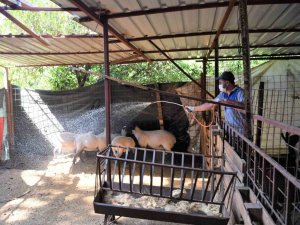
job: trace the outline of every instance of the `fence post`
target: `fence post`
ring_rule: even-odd
[[[9,79],[9,71],[7,67],[5,67],[4,78],[3,82],[4,80],[5,95],[6,109],[7,127],[8,144],[9,150],[13,149],[14,145],[14,134],[13,116],[12,111],[13,113],[12,102],[12,96],[11,85]],[[1,159],[1,155],[0,153],[0,157]],[[1,148],[3,151],[2,147]],[[4,123],[3,125],[5,125]],[[3,135],[5,135],[4,133]]]
[[[247,4],[247,0],[240,0],[239,3],[239,11],[240,17],[241,31],[242,49],[244,77],[245,100],[246,121],[244,126],[245,130],[245,135],[248,139],[252,140],[253,139],[252,134],[252,124],[251,95],[252,86],[250,68],[250,57],[249,40],[248,25]]]
[[[258,115],[262,116],[263,114],[264,96],[264,82],[260,82],[259,86],[258,99]],[[262,127],[262,121],[258,120],[257,122],[256,135],[256,145],[259,147],[261,147],[261,143]]]

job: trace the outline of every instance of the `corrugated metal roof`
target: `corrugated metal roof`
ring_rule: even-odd
[[[45,46],[32,37],[21,35],[18,36],[0,36],[0,65],[5,66],[14,65],[18,66],[35,65],[61,65],[78,64],[103,63],[103,40],[101,37],[91,36],[48,36],[43,37],[49,42],[50,46]],[[119,50],[125,50],[118,46],[118,44],[112,44],[110,47],[110,51],[114,52],[110,56],[111,61],[117,60],[131,56],[133,52],[119,52]]]
[[[220,7],[218,8],[210,8],[171,12],[166,13],[117,18],[109,20],[109,24],[116,29],[127,38],[133,38],[147,36],[158,36],[170,34],[181,34],[195,32],[217,31],[227,7]],[[265,29],[281,29],[300,28],[300,4],[267,4],[263,5],[248,5],[248,25],[250,30]],[[216,2],[225,2],[214,0],[207,1],[201,0],[115,0],[83,0],[88,6],[102,8],[108,10],[110,14],[117,13],[162,8],[166,8],[174,6],[211,3]],[[213,40],[215,35],[208,35],[204,36],[199,36],[171,38],[154,41],[162,50],[175,49],[203,48],[211,46]],[[300,37],[299,32],[273,33],[263,33],[250,33],[250,45],[257,46],[257,45],[292,44],[300,44]],[[255,55],[260,54],[278,54],[282,53],[289,54],[300,54],[300,47],[281,47],[279,48],[272,48],[252,49],[251,54]],[[228,46],[241,45],[239,34],[222,34],[219,39],[219,46]],[[239,30],[238,16],[238,8],[236,5],[232,11],[224,28],[225,31],[235,30]],[[204,57],[208,50],[203,51],[185,51],[168,53],[173,58]],[[147,41],[137,41],[132,43],[137,47],[145,51],[153,51],[156,49]],[[103,29],[95,24],[94,20],[89,22],[82,22],[82,24],[101,34]],[[220,50],[220,56],[231,55],[238,55],[237,49]],[[66,0],[61,1],[52,0],[65,8],[73,6]],[[153,59],[165,59],[162,55],[157,53],[155,54],[146,54]],[[85,17],[84,13],[73,12],[80,17]]]
[[[167,53],[171,58],[200,58],[205,56],[214,39],[214,34],[210,34],[195,36],[183,36],[189,33],[198,32],[203,33],[217,30],[226,11],[226,3],[223,7],[213,8],[206,8],[172,12],[109,19],[109,24],[127,38],[132,39],[131,43],[142,51],[151,53],[144,53],[149,57],[156,60],[165,59],[147,40],[135,40],[133,39],[154,36],[162,37],[153,41],[163,50],[173,50]],[[252,55],[291,54],[300,54],[300,13],[300,4],[268,4],[256,5],[250,4],[248,8],[248,14],[249,36]],[[36,56],[33,62],[54,64],[60,62],[76,64],[85,63],[102,63],[103,54],[97,53],[71,55],[76,52],[88,52],[103,51],[102,38],[48,38],[51,44],[48,48],[31,39],[12,40],[0,38],[0,60],[5,60],[12,63],[17,60],[18,65],[24,65],[31,62],[29,54],[16,57],[11,55],[1,55],[1,52],[32,52],[41,53],[45,52],[70,53],[70,55],[50,55]],[[224,1],[214,0],[96,0],[81,0],[88,6],[108,10],[111,14],[165,8],[176,6],[188,6],[194,4],[224,3]],[[218,45],[222,47],[219,52],[220,57],[239,55],[239,51],[229,47],[241,45],[239,34],[232,32],[239,30],[238,16],[238,9],[235,5],[223,30],[231,33],[221,34]],[[102,27],[93,21],[81,22],[81,23],[102,35]],[[133,52],[120,53],[110,52],[111,61],[129,57]],[[110,46],[110,50],[130,50],[127,46],[115,40]],[[69,0],[51,0],[61,7],[75,7]],[[72,12],[72,14],[80,18],[86,17],[84,12]],[[182,33],[181,37],[163,38],[163,35],[176,35]],[[183,51],[174,51],[178,49],[194,49],[201,48],[203,50]],[[265,32],[276,28],[279,32]],[[137,57],[134,61],[142,59]],[[291,29],[297,31],[291,33]],[[287,43],[290,47],[284,47]],[[260,30],[262,32],[254,32]],[[117,39],[109,39],[112,41]],[[276,47],[273,45],[281,45]],[[265,48],[260,48],[265,45]]]

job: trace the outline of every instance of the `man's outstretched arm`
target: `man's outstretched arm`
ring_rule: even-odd
[[[206,103],[202,104],[198,106],[186,106],[185,108],[190,111],[195,111],[199,112],[211,110],[215,108],[216,104],[210,103]]]

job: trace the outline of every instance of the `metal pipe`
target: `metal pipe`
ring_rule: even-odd
[[[253,117],[256,121],[257,120],[264,122],[281,129],[286,131],[290,133],[291,134],[295,134],[300,136],[300,128],[296,127],[292,127],[291,125],[281,122],[277,121],[267,118],[264,117],[259,115],[253,115]]]
[[[251,98],[252,84],[251,80],[250,63],[250,55],[249,42],[248,23],[247,4],[247,0],[240,0],[239,3],[239,9],[241,30],[242,52],[243,61],[244,77],[245,102],[246,118],[246,119],[244,127],[245,129],[245,135],[248,139],[252,140],[253,139],[252,134],[252,109]]]
[[[111,141],[111,126],[110,122],[111,118],[110,119],[111,113],[111,98],[110,85],[110,81],[109,79],[105,79],[104,83],[105,101],[105,105],[106,125],[106,144],[109,145]],[[110,76],[109,59],[109,54],[108,35],[108,20],[105,14],[100,15],[100,20],[102,21],[103,27],[103,32],[104,38],[103,36],[104,56],[104,74],[108,77]]]
[[[219,55],[219,39],[215,39],[215,56],[214,54],[215,62],[215,95],[216,97],[219,93],[218,82],[216,79],[217,77],[218,79],[219,73],[219,59],[218,61]]]
[[[137,48],[128,41],[118,32],[112,27],[107,23],[105,26],[107,26],[107,30],[113,35],[120,41],[125,45],[131,49],[146,60],[150,62],[151,60],[150,58],[146,56]],[[89,9],[89,8],[83,1],[79,0],[70,0],[71,2],[83,12],[90,17],[94,21],[102,26],[104,26],[104,25],[101,20],[96,13]],[[107,21],[108,18],[106,18]],[[107,17],[107,15],[105,16]],[[107,35],[108,37],[108,34]]]
[[[125,12],[121,12],[109,14],[109,18],[116,18],[131,17],[136,16],[149,15],[161,13],[175,12],[182,11],[190,10],[203,9],[211,8],[224,7],[228,6],[229,1],[225,1],[223,2],[208,2],[201,4],[189,4],[177,6],[171,6],[167,7],[155,8],[144,10],[140,10]],[[271,0],[273,1],[265,0],[248,0],[248,4],[250,5],[279,4],[300,3],[300,1],[298,0]],[[234,3],[235,6],[238,3]]]
[[[173,191],[175,174],[176,172],[174,168],[171,168],[171,179],[170,194],[171,199],[173,196],[172,197]],[[172,156],[171,161],[171,165],[174,165],[174,153],[171,153],[171,158]]]
[[[218,41],[219,37],[221,34],[223,30],[225,25],[226,25],[228,19],[234,6],[236,2],[236,0],[229,0],[228,5],[228,6],[225,13],[220,25],[216,34],[213,41],[209,51],[208,52],[206,56],[206,58],[208,58],[213,50]]]
[[[19,27],[29,34],[38,41],[45,46],[49,46],[49,43],[43,38],[30,29],[9,13],[4,10],[5,9],[0,8],[0,13],[2,14],[7,18],[17,25]]]
[[[286,187],[287,191],[286,189],[287,194],[286,198],[285,213],[285,223],[288,225],[292,225],[293,223],[292,221],[293,207],[297,207],[295,206],[298,202],[295,201],[295,198],[296,192],[298,195],[299,190],[296,191],[293,185],[289,182],[287,182]],[[296,211],[296,209],[294,212],[295,215]],[[293,201],[294,199],[294,203]]]
[[[215,39],[215,57],[214,55],[215,59],[215,80],[219,75],[219,39],[217,39],[219,38]],[[219,88],[218,85],[219,83],[216,79],[215,81],[215,96],[218,96],[219,92]],[[218,106],[218,118],[220,124],[221,122],[221,108],[219,104]]]
[[[162,198],[163,194],[163,178],[164,174],[163,176],[164,172],[164,168],[165,167],[161,166],[161,174],[160,179],[161,177],[160,188],[160,195]],[[165,152],[162,152],[163,156],[162,158],[162,162],[161,165],[165,165]]]
[[[102,54],[105,52],[101,51],[84,51],[80,52],[76,51],[77,52],[0,52],[0,55],[85,55],[98,54]],[[300,47],[300,44],[285,44],[275,45],[271,44],[273,45],[253,45],[249,47],[252,48],[295,48]],[[191,48],[169,49],[163,51],[165,52],[183,52],[209,50],[209,47],[203,47],[199,48]],[[117,49],[115,50],[110,50],[110,53],[131,53],[134,51],[129,49],[122,50],[124,49]],[[135,57],[133,56],[126,60],[125,59],[127,58],[120,59],[120,63],[119,61],[118,64],[126,63],[130,63],[131,60],[139,56],[138,55]],[[219,46],[219,49],[236,49],[241,48],[241,46]],[[147,51],[143,51],[143,53],[161,53],[157,50],[145,50]],[[7,35],[1,36],[0,34],[0,38],[11,38],[13,37]],[[81,36],[83,37],[78,37],[78,39],[82,38],[83,39],[88,38],[90,37]],[[116,62],[111,62],[111,64],[116,64]],[[224,60],[224,57],[219,58]],[[32,38],[31,36],[28,37]],[[136,59],[134,62],[137,61]],[[20,37],[15,37],[18,38]]]
[[[253,60],[283,60],[296,59],[300,59],[300,53],[298,54],[285,54],[277,55],[279,54],[273,55],[261,55],[263,56],[258,55],[254,55],[250,57]],[[26,67],[47,66],[56,66],[61,65],[65,66],[70,65],[74,65],[74,63],[45,63],[30,64],[26,63],[28,64],[15,65],[15,67]],[[218,61],[232,61],[241,60],[243,59],[239,56],[229,57],[224,57],[220,56]],[[79,62],[75,64],[78,65],[93,65],[102,64],[104,63],[96,62]],[[176,58],[172,60],[196,60],[201,61],[198,57],[194,57],[190,58],[186,57],[181,57],[183,58]],[[122,62],[119,64],[127,64],[136,63],[147,62],[144,60],[132,60],[134,61]],[[166,61],[169,59],[152,59],[152,61]],[[214,61],[214,59],[210,58],[209,57],[208,61]]]
[[[199,172],[197,170],[195,180],[193,184],[192,188],[190,192],[190,201],[193,201],[195,191],[197,187],[197,184],[199,176]]]
[[[111,65],[115,64],[119,64],[123,62],[127,62],[137,58],[141,56],[138,55],[136,54],[134,55],[133,55],[123,58],[118,59],[110,62]]]
[[[206,83],[207,69],[207,61],[205,57],[203,59],[203,71],[201,77],[201,84],[202,86],[206,91],[207,87]],[[201,98],[206,100],[206,93],[203,91],[201,91]],[[207,122],[206,114],[205,110],[203,113],[202,111],[202,116],[203,120]]]
[[[20,7],[16,8],[12,7],[4,6],[0,8],[2,8],[5,10],[9,10],[13,11],[17,10],[18,11],[22,11],[39,12],[80,12],[81,10],[75,7],[60,7],[62,8],[54,7]],[[91,8],[89,9],[95,12],[103,12],[103,9],[95,8]],[[90,21],[90,18],[89,19]]]
[[[145,36],[129,38],[126,39],[127,41],[134,42],[150,40],[157,40],[174,38],[191,37],[197,36],[195,37],[206,36],[215,35],[218,33],[215,31],[200,31],[196,32],[184,33],[169,34],[161,35]],[[284,29],[280,28],[262,29],[249,29],[249,33],[253,34],[262,33],[283,33],[300,32],[300,28],[291,27],[290,28],[286,28]],[[222,31],[222,34],[238,34],[241,32],[238,30],[226,30]],[[111,40],[110,43],[118,43],[121,41],[117,40]],[[206,47],[206,50],[210,50],[210,47]]]
[[[260,82],[259,86],[258,95],[258,115],[262,116],[263,115],[264,97],[264,82]],[[262,121],[257,120],[256,137],[256,145],[259,147],[261,147],[261,143],[262,125]]]

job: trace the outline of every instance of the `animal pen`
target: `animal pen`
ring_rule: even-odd
[[[97,169],[94,207],[95,212],[105,214],[105,223],[110,223],[116,215],[151,219],[151,213],[156,212],[156,220],[198,224],[254,224],[299,224],[300,211],[299,154],[300,117],[299,104],[299,17],[300,1],[267,0],[191,1],[119,1],[77,0],[63,1],[51,0],[60,7],[52,8],[31,6],[23,1],[2,1],[6,6],[0,6],[0,12],[25,30],[30,35],[0,35],[0,58],[2,66],[40,66],[104,64],[103,79],[93,86],[65,92],[35,91],[12,86],[9,82],[9,69],[5,69],[6,84],[5,101],[7,130],[9,139],[4,142],[3,152],[8,156],[9,149],[12,157],[24,158],[28,149],[33,149],[32,154],[48,154],[52,147],[52,134],[63,131],[101,133],[106,126],[107,149],[97,154]],[[206,102],[217,104],[211,100],[218,94],[218,85],[215,80],[219,74],[219,61],[243,60],[243,75],[236,81],[245,91],[245,116],[246,122],[243,134],[226,124],[219,109],[217,114],[199,113],[193,116],[184,110],[183,105],[196,105]],[[110,76],[110,65],[158,61],[170,60],[192,83],[158,84],[143,86],[115,79]],[[9,13],[14,10],[39,11],[68,11],[76,17],[76,21],[97,33],[93,35],[39,36],[28,28]],[[139,148],[127,149],[123,157],[114,157],[111,152],[111,133],[119,132],[124,125],[133,128],[135,124],[147,130],[164,129],[173,133],[177,141],[172,152]],[[163,207],[139,209],[133,205],[115,204],[110,200],[124,192],[138,205],[137,201],[159,199]],[[202,72],[198,80],[192,77],[177,64],[175,60],[191,60],[202,62]],[[197,206],[203,210],[179,212],[169,207],[167,203],[172,205]],[[221,214],[213,215],[203,212],[204,205],[217,205]],[[271,60],[258,67],[250,69],[250,60]],[[215,77],[208,76],[207,68],[210,61],[214,61]],[[28,134],[35,136],[38,141],[33,143],[28,141]],[[233,107],[224,102],[217,107]]]
[[[96,195],[94,203],[95,212],[100,213],[106,213],[105,224],[109,224],[110,220],[114,220],[115,215],[126,216],[137,218],[152,219],[162,221],[196,224],[202,223],[211,224],[215,223],[222,224],[227,224],[229,219],[228,214],[230,207],[236,173],[232,172],[225,172],[203,169],[205,158],[203,155],[196,154],[178,153],[147,149],[142,149],[138,148],[132,149],[127,148],[125,154],[125,158],[117,158],[112,155],[111,145],[107,149],[97,155],[97,178]],[[129,201],[117,205],[111,198],[106,196],[108,191],[131,194],[141,205],[135,204]],[[151,198],[147,198],[143,201],[139,196],[149,196],[156,199],[155,202],[159,201],[163,201],[163,205],[145,206]],[[209,215],[201,209],[213,205],[217,206],[213,215],[212,208]],[[188,212],[182,211],[193,204],[194,209]],[[226,189],[222,191],[225,179],[229,182]],[[174,157],[180,157],[180,162],[177,166]],[[175,204],[175,208],[167,209],[167,205],[171,204]],[[183,204],[183,209],[176,211],[176,207],[180,208],[180,204]],[[115,198],[121,199],[125,197],[118,194]],[[154,219],[152,212],[156,215]],[[169,203],[165,199],[170,199]],[[190,161],[187,165],[186,160]],[[195,207],[198,202],[198,208]],[[131,157],[129,153],[133,153]]]

